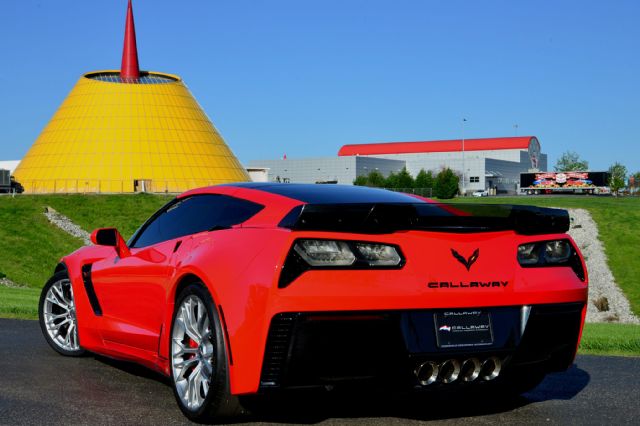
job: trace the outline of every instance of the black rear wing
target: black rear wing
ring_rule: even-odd
[[[403,230],[418,230],[458,233],[503,231],[514,231],[519,234],[530,235],[565,233],[570,228],[570,219],[567,210],[530,206],[508,205],[470,204],[413,203],[402,204],[383,203],[357,204],[306,204],[296,207],[280,222],[279,226],[294,230],[305,230],[362,233],[390,233]]]

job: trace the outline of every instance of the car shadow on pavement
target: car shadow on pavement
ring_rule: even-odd
[[[497,414],[511,411],[533,403],[550,400],[568,400],[573,398],[585,388],[590,380],[590,375],[575,365],[565,372],[549,374],[537,388],[520,396],[498,396],[489,392],[424,392],[401,394],[392,394],[372,391],[362,392],[352,392],[344,391],[295,393],[275,398],[245,398],[243,404],[257,413],[249,417],[251,421],[264,422],[311,424],[318,423],[329,419],[344,418],[393,418],[424,421],[450,419]],[[246,419],[236,419],[245,423]]]
[[[530,402],[535,402],[551,400],[568,400],[572,399],[578,394],[587,386],[591,379],[590,374],[574,363],[567,371],[548,375],[542,383],[534,389],[525,395]]]
[[[95,360],[111,367],[116,368],[131,375],[159,382],[171,387],[171,382],[169,378],[158,372],[145,367],[136,363],[118,360],[95,354],[91,354]]]
[[[473,399],[452,393],[446,396],[426,393],[407,395],[366,392],[358,395],[337,392],[323,395],[294,396],[264,401],[254,414],[245,419],[237,418],[236,422],[245,422],[249,419],[255,422],[267,422],[297,424],[315,424],[331,419],[384,419],[395,418],[427,421],[457,418],[497,413],[512,410],[527,404],[527,400],[521,397],[504,401],[493,401],[480,395]],[[251,410],[255,410],[255,404],[243,402]],[[380,424],[387,423],[381,420]]]
[[[242,397],[241,402],[252,414],[230,419],[230,423],[269,422],[296,424],[313,424],[332,419],[348,418],[352,419],[363,418],[393,418],[413,420],[439,420],[488,415],[508,412],[533,403],[551,400],[570,400],[582,391],[590,381],[590,375],[574,364],[565,372],[549,374],[541,384],[531,391],[520,396],[500,396],[484,391],[467,392],[445,391],[440,390],[427,392],[391,393],[378,390],[335,389],[331,391],[315,390],[293,391],[281,394]],[[94,356],[97,361],[137,377],[162,383],[170,387],[170,380],[161,374],[136,364],[112,359],[101,356]]]

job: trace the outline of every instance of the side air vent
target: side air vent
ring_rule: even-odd
[[[85,289],[86,292],[93,311],[96,316],[102,316],[102,310],[96,294],[94,289],[91,277],[92,264],[87,264],[82,266],[82,277]]]
[[[272,318],[266,345],[263,363],[260,383],[261,387],[271,388],[280,386],[286,364],[297,314],[289,313],[281,313]]]

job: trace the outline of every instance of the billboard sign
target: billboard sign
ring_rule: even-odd
[[[607,186],[607,172],[593,172],[576,171],[572,172],[553,172],[525,173],[521,175],[521,188],[548,189],[560,188],[569,189],[586,189]]]

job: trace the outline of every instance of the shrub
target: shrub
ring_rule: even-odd
[[[361,176],[357,176],[355,180],[353,182],[354,185],[359,186],[368,186],[368,176],[364,175],[359,175]]]
[[[459,177],[449,168],[443,168],[437,175],[435,179],[435,183],[434,190],[435,196],[440,199],[451,199],[457,194],[459,185]]]
[[[422,168],[415,179],[415,188],[434,188],[434,179],[432,171],[425,172]]]

